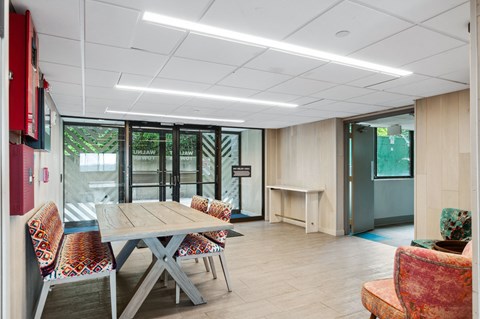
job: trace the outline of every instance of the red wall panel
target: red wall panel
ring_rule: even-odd
[[[34,162],[34,153],[33,149],[23,144],[10,144],[10,215],[22,215],[34,208],[34,184],[33,180]]]

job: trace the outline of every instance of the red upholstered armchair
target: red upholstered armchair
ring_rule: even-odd
[[[394,278],[373,281],[365,283],[362,290],[362,302],[366,309],[372,313],[370,318],[391,319],[404,318],[421,319],[459,319],[472,318],[472,266],[471,241],[466,247],[462,255],[457,255],[414,247],[402,247],[398,248],[395,255]]]

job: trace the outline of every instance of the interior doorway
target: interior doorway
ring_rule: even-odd
[[[414,141],[415,121],[413,109],[407,109],[401,113],[389,114],[373,117],[356,119],[345,123],[346,149],[346,181],[345,186],[347,214],[346,233],[353,235],[364,234],[373,230],[379,231],[381,227],[396,225],[413,225],[414,219]],[[401,234],[396,230],[382,233],[403,238],[411,235]],[[394,238],[383,238],[384,241],[397,242]],[[399,227],[403,229],[410,233],[410,227]],[[372,238],[377,238],[378,233],[372,232]],[[365,238],[369,235],[360,235]]]

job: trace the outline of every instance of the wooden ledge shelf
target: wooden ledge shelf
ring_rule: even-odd
[[[269,190],[269,218],[271,223],[281,222],[285,222],[300,226],[305,227],[306,233],[317,232],[319,231],[319,195],[325,190],[320,188],[315,189],[286,185],[270,185],[265,187]],[[283,196],[287,196],[288,192],[303,193],[305,198],[305,219],[304,221],[300,219],[284,215]]]

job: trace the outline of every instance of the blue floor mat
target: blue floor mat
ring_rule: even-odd
[[[355,236],[370,240],[380,242],[390,239],[390,238],[367,232],[368,233],[362,233],[353,235]]]

